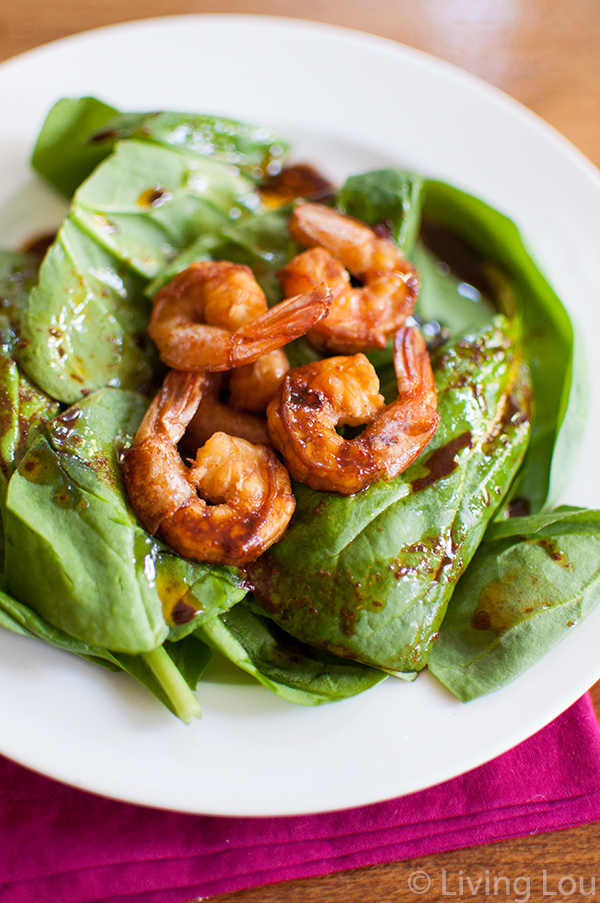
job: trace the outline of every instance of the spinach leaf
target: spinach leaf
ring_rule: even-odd
[[[576,353],[573,328],[562,304],[527,252],[517,228],[510,220],[481,201],[447,184],[427,180],[424,213],[438,224],[454,232],[494,267],[501,278],[507,279],[511,287],[517,316],[522,320],[527,360],[531,370],[535,402],[530,445],[513,494],[526,498],[532,513],[554,502],[569,473],[564,462],[580,442],[585,406],[585,364],[578,348]],[[558,442],[557,457],[553,463],[553,454]]]
[[[248,176],[258,180],[278,169],[284,156],[289,149],[289,143],[275,131],[264,126],[257,126],[220,116],[205,114],[159,111],[161,112],[119,114],[105,123],[89,140],[92,145],[110,147],[117,141],[131,138],[156,144],[190,155],[213,158],[235,167]]]
[[[214,234],[204,234],[185,248],[176,258],[165,266],[148,286],[146,293],[150,297],[193,262],[210,257],[245,264],[251,267],[270,304],[278,303],[282,298],[282,288],[276,276],[277,271],[294,257],[301,250],[291,241],[287,227],[291,208],[286,207],[275,210],[261,211],[237,224],[227,224]]]
[[[211,158],[188,156],[169,149],[134,140],[120,142],[113,153],[80,187],[74,196],[72,216],[96,241],[146,279],[154,277],[162,266],[181,249],[202,234],[218,232],[222,226],[249,215],[260,204],[252,183],[234,168]]]
[[[188,694],[180,687],[184,682],[190,690],[194,690],[211,657],[211,650],[196,637],[191,635],[177,643],[167,641],[161,649],[163,659],[168,656],[171,671],[176,670],[177,674],[169,680],[159,681],[148,661],[148,656],[136,656],[119,653],[114,654],[103,648],[74,638],[46,621],[26,606],[0,591],[0,626],[13,632],[40,639],[62,650],[76,654],[90,661],[115,671],[124,670],[142,683],[169,708],[176,714],[185,716],[187,710],[178,711],[177,701]],[[198,703],[191,703],[191,715],[196,714],[193,710]],[[190,702],[185,700],[189,708]]]
[[[461,339],[442,351],[435,365],[441,423],[435,436],[416,462],[395,480],[377,483],[349,498],[296,486],[297,510],[287,535],[247,569],[260,605],[282,628],[304,642],[335,654],[392,671],[414,671],[423,668],[457,581],[478,545],[486,526],[506,494],[523,457],[528,437],[529,377],[519,353],[519,333],[501,316],[487,329]]]
[[[130,138],[164,146],[183,153],[215,158],[233,166],[255,179],[259,179],[281,161],[289,146],[277,133],[272,130],[218,116],[176,112],[120,113],[114,108],[93,97],[62,98],[52,107],[41,129],[32,157],[32,166],[62,193],[70,197],[77,188],[113,150],[116,142]]]
[[[36,280],[39,261],[35,256],[7,251],[0,251],[0,498],[3,502],[8,480],[30,444],[46,423],[58,413],[59,406],[27,379],[16,363],[15,352],[21,333],[21,321],[30,291]]]
[[[20,335],[23,313],[26,308],[29,294],[36,283],[39,266],[39,259],[36,255],[0,249],[0,340],[4,353],[13,353]]]
[[[256,278],[264,292],[270,305],[277,303],[283,299],[282,288],[276,273],[301,250],[289,237],[288,224],[291,208],[287,206],[278,209],[260,212],[243,222],[222,229],[222,243],[213,251],[213,256],[250,266]]]
[[[104,389],[73,407],[51,422],[29,451],[10,481],[6,505],[6,590],[55,626],[76,638],[112,650],[136,655],[156,649],[168,638],[178,639],[206,620],[227,609],[245,595],[238,572],[231,568],[203,565],[181,558],[144,530],[132,512],[124,489],[118,456],[120,448],[135,433],[148,402],[141,396],[115,389]]]
[[[388,676],[382,672],[351,661],[345,661],[299,642],[279,628],[271,619],[256,614],[245,602],[240,602],[226,613],[198,628],[195,634],[278,695],[292,702],[308,705],[317,705],[350,697],[367,690]]]
[[[19,362],[30,378],[51,397],[71,404],[85,394],[107,385],[136,389],[149,385],[157,357],[145,333],[150,304],[142,295],[143,282],[81,230],[70,215],[64,222],[41,267],[39,284],[31,291],[22,324],[22,338],[18,353]]]
[[[30,289],[35,282],[39,262],[36,256],[0,250],[0,558],[4,558],[4,504],[9,479],[30,445],[48,422],[59,412],[59,406],[27,378],[16,362],[15,352],[21,331],[21,320]]]
[[[119,665],[114,656],[107,650],[93,644],[87,643],[70,636],[62,630],[52,625],[27,606],[19,602],[4,592],[0,592],[0,626],[13,632],[28,636],[36,637],[60,649],[74,653],[98,664],[102,664],[112,670],[119,670]]]
[[[338,200],[342,208],[350,215],[371,225],[388,225],[394,240],[401,250],[407,257],[411,256],[419,232],[424,195],[424,180],[422,176],[412,172],[396,169],[385,169],[366,173],[348,178],[339,193]]]
[[[476,331],[488,325],[497,311],[496,296],[491,297],[460,277],[443,261],[428,249],[422,241],[418,241],[411,256],[411,260],[417,268],[421,285],[416,311],[417,319],[423,324],[421,328],[427,341],[434,339],[440,334],[442,329],[450,336],[457,336],[468,331]]]
[[[59,413],[60,406],[28,380],[12,357],[0,354],[0,507],[5,495],[9,479],[30,446],[49,421]]]
[[[600,603],[600,511],[560,507],[555,511],[522,518],[514,518],[492,526],[457,586],[428,663],[429,670],[450,690],[464,702],[479,697],[508,684],[542,658]]]
[[[110,147],[89,141],[90,137],[117,113],[116,109],[92,97],[62,98],[50,110],[36,142],[31,161],[33,168],[62,193],[70,197],[81,183],[110,152]]]

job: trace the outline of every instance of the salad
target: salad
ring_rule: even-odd
[[[515,226],[501,214],[451,186],[397,168],[355,175],[336,190],[318,178],[290,188],[286,140],[268,129],[201,114],[124,114],[93,98],[60,101],[49,113],[33,154],[33,168],[72,201],[69,213],[41,261],[37,253],[4,251],[0,255],[2,358],[1,500],[4,565],[0,625],[41,639],[111,669],[126,670],[185,721],[200,712],[194,690],[215,650],[289,701],[313,705],[350,697],[393,675],[412,680],[425,667],[463,702],[508,684],[559,642],[597,605],[600,568],[600,514],[570,507],[552,508],[566,477],[565,464],[579,438],[584,408],[583,376],[573,327],[561,303],[527,254]],[[297,198],[316,199],[385,233],[420,272],[421,291],[414,315],[428,341],[438,397],[439,427],[418,458],[399,475],[345,496],[294,483],[296,510],[284,537],[243,567],[194,561],[181,555],[143,527],[131,505],[123,480],[123,460],[165,371],[147,331],[154,296],[194,262],[216,260],[249,265],[272,306],[282,301],[278,274],[300,251],[287,229]],[[368,354],[389,404],[398,392],[391,343]],[[285,346],[292,367],[307,365],[323,356],[303,337]]]

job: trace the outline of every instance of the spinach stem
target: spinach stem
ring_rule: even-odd
[[[148,665],[166,693],[177,715],[184,723],[189,724],[193,717],[201,717],[201,708],[195,695],[188,685],[164,647],[160,647],[147,653],[143,653],[142,657]]]

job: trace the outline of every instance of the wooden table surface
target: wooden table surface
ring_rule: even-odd
[[[600,167],[600,0],[379,0],[305,0],[302,5],[285,0],[101,0],[2,0],[0,7],[0,61],[60,37],[107,24],[161,15],[199,13],[248,13],[299,17],[350,27],[408,44],[450,61],[496,85],[546,119]],[[456,876],[462,868],[465,875],[504,875],[513,882],[518,875],[531,876],[531,900],[545,900],[540,876],[544,868],[548,873],[548,890],[556,889],[560,877],[571,874],[584,877],[584,888],[589,890],[591,877],[600,871],[600,823],[591,825],[392,864],[344,872],[327,877],[301,880],[217,897],[214,903],[330,903],[377,903],[445,899],[439,895],[441,869]],[[428,872],[438,890],[419,896],[412,894],[406,881],[417,868]],[[592,690],[597,711],[600,715],[600,683]],[[571,900],[585,899],[575,894]]]

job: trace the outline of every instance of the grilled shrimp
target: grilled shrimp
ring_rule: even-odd
[[[280,348],[266,354],[257,359],[254,363],[237,368],[232,371],[229,383],[229,396],[228,403],[234,408],[264,415],[270,401],[277,391],[286,373],[290,368],[286,353]]]
[[[253,363],[235,369],[226,373],[207,373],[207,385],[197,410],[183,436],[182,447],[186,453],[193,454],[214,432],[222,431],[232,436],[243,438],[255,444],[272,445],[267,427],[266,412],[268,404],[278,389],[285,374],[289,369],[289,362],[283,349],[277,349],[262,356]]]
[[[254,444],[272,445],[268,431],[266,417],[257,415],[245,410],[240,410],[221,400],[227,374],[219,373],[211,373],[207,375],[206,387],[196,411],[192,418],[181,442],[181,447],[186,454],[195,455],[198,448],[202,445],[216,432],[224,432],[231,436],[242,438]],[[245,370],[244,366],[238,370]],[[240,372],[236,369],[233,373]]]
[[[162,388],[152,402],[124,459],[124,477],[133,507],[150,533],[159,533],[169,545],[182,555],[195,560],[239,566],[255,559],[283,535],[295,508],[288,473],[269,448],[217,431],[199,450],[190,469],[182,460],[177,446],[197,408],[207,383],[207,375],[173,370],[167,376]]]
[[[168,366],[185,371],[223,371],[246,364],[304,334],[326,314],[332,296],[325,285],[311,286],[308,292],[268,309],[265,297],[248,266],[223,261],[199,261],[187,268],[156,294],[149,329],[150,336],[158,347],[161,358]]]
[[[385,347],[387,340],[404,324],[406,317],[412,313],[420,288],[417,273],[392,241],[378,236],[373,230],[360,221],[320,204],[304,203],[295,208],[289,226],[290,235],[299,244],[310,249],[295,258],[278,272],[287,297],[309,291],[326,282],[334,295],[329,312],[308,334],[310,341],[319,349],[345,354]],[[350,276],[361,281],[361,287],[353,287]]]
[[[351,495],[378,480],[389,480],[407,468],[429,442],[439,423],[435,384],[424,339],[416,328],[403,327],[396,335],[394,345],[394,363],[399,393],[397,400],[386,406],[374,368],[362,353],[347,357],[332,357],[290,370],[268,409],[268,424],[273,444],[280,452],[292,477],[316,489]],[[354,439],[345,439],[336,432],[336,426],[365,424],[369,425]]]

